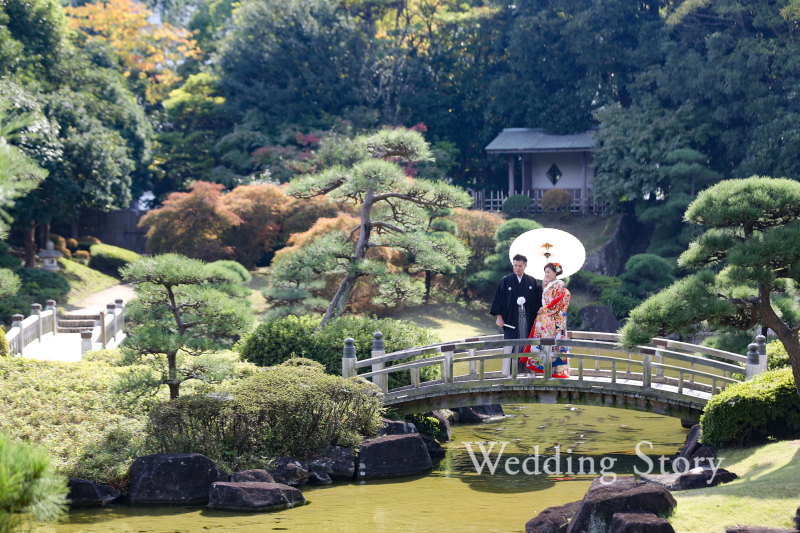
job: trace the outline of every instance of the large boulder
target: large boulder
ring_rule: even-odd
[[[355,460],[353,450],[338,446],[327,446],[308,463],[308,467],[310,471],[314,471],[323,472],[329,475],[332,480],[350,480],[354,478],[355,474]]]
[[[298,489],[282,484],[275,483],[245,482],[240,483],[228,482],[217,482],[212,485],[209,492],[209,500],[208,505],[209,509],[243,512],[262,512],[279,510],[289,508],[307,503],[304,496]]]
[[[737,478],[736,474],[720,468],[715,473],[709,469],[695,469],[680,476],[679,481],[681,490],[688,490],[712,487],[722,483],[727,483]]]
[[[228,480],[228,475],[211,460],[203,455],[195,453],[170,453],[168,454],[155,454],[137,458],[132,465],[129,488],[130,502],[134,504],[165,504],[204,505],[208,503],[210,486],[214,483]]]
[[[332,484],[332,480],[330,476],[326,473],[321,471],[311,471],[309,474],[308,483],[314,485],[328,485]]]
[[[619,512],[614,514],[612,520],[608,533],[675,533],[675,530],[667,520],[659,517],[652,513],[635,511],[631,512]]]
[[[439,411],[430,411],[423,414],[426,416],[436,419],[438,423],[438,428],[439,434],[435,438],[441,442],[449,442],[452,437],[452,433],[449,418]]]
[[[565,533],[570,521],[577,512],[580,507],[582,502],[578,501],[558,506],[546,508],[533,518],[526,523],[525,533]]]
[[[652,475],[646,474],[640,476],[641,480],[646,482],[655,483],[665,487],[666,488],[671,491],[677,491],[682,490],[680,480],[682,474],[678,473],[671,473],[673,474],[657,475]]]
[[[688,463],[681,461],[678,462],[678,467],[676,471],[682,470],[684,464],[688,464],[690,468],[694,466],[691,462],[691,458],[696,451],[701,447],[700,441],[701,433],[701,426],[697,424],[690,429],[683,448],[676,458],[684,458]],[[673,466],[675,465],[675,461],[673,461]]]
[[[597,304],[599,305],[589,305],[582,308],[579,312],[579,316],[581,320],[581,328],[587,331],[615,333],[620,329],[621,325],[619,321],[608,306]]]
[[[695,450],[690,459],[692,467],[703,467],[705,466],[712,467],[710,460],[716,458],[716,448],[709,445],[701,445]]]
[[[378,430],[378,436],[393,435],[400,435],[418,433],[415,424],[403,421],[399,421],[382,418],[383,427]]]
[[[613,483],[603,484],[601,478],[595,479],[586,494],[579,509],[567,528],[567,533],[605,533],[611,525],[614,513],[625,511],[637,511],[650,512],[656,514],[664,514],[677,505],[669,490],[657,484],[638,481],[632,476],[623,476],[616,479]]]
[[[237,483],[249,482],[272,483],[276,482],[273,476],[265,470],[261,469],[253,469],[251,470],[241,471],[232,473],[230,481]]]
[[[69,478],[68,483],[68,498],[71,507],[75,508],[80,507],[98,507],[103,506],[108,503],[112,503],[120,497],[120,491],[108,484],[94,482],[86,480],[74,478]]]
[[[431,459],[444,457],[446,454],[446,450],[437,442],[433,439],[427,436],[428,435],[420,435],[424,442],[428,452]]]
[[[369,479],[408,476],[429,472],[432,468],[432,462],[426,446],[420,435],[415,433],[407,435],[389,435],[363,442],[359,450],[359,462],[357,479]]]
[[[505,416],[502,406],[498,404],[468,407],[458,407],[451,410],[457,414],[457,423],[477,423],[500,418]]]
[[[297,487],[305,485],[309,476],[309,468],[307,464],[297,459],[290,457],[279,457],[272,462],[268,469],[269,472],[277,483]]]

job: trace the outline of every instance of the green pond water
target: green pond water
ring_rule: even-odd
[[[73,512],[56,524],[38,528],[43,533],[112,532],[196,533],[211,531],[228,532],[267,531],[367,533],[392,532],[439,533],[443,531],[476,532],[522,532],[526,522],[545,508],[581,499],[595,475],[567,475],[568,458],[572,456],[572,472],[578,472],[579,463],[588,471],[588,457],[595,458],[595,472],[600,472],[600,459],[606,457],[617,459],[610,470],[619,475],[632,474],[634,467],[645,471],[648,465],[634,453],[639,441],[652,441],[653,448],[642,448],[657,466],[659,455],[672,455],[683,443],[687,432],[677,419],[629,410],[584,406],[524,404],[504,406],[507,418],[487,423],[453,426],[453,442],[446,444],[447,454],[430,475],[396,479],[341,483],[325,487],[305,487],[303,491],[310,504],[301,507],[272,513],[248,514],[211,511],[198,507],[141,507],[119,506]],[[463,442],[494,442],[509,442],[494,476],[485,468],[479,475]],[[556,446],[560,446],[561,474],[511,475],[503,471],[506,458],[515,457],[520,464],[510,463],[512,470],[519,470],[523,460],[534,454],[538,444],[541,470],[547,458],[553,457]],[[476,458],[483,462],[480,450],[472,444]],[[529,472],[536,469],[532,459],[527,464]],[[491,454],[492,461],[497,457],[498,443]],[[552,459],[547,466],[554,473],[555,463]]]

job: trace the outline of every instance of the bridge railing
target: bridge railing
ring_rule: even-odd
[[[43,335],[56,333],[57,317],[56,302],[53,300],[47,300],[45,309],[43,312],[41,304],[35,303],[31,305],[31,315],[26,318],[20,314],[12,315],[12,326],[5,334],[7,342],[9,343],[10,353],[17,355],[23,355],[25,347],[36,341],[40,343]]]
[[[661,384],[680,395],[711,397],[732,383],[740,382],[766,370],[766,344],[763,336],[757,337],[747,356],[669,339],[654,338],[649,346],[639,346],[632,350],[624,350],[618,345],[619,335],[599,332],[571,332],[569,339],[504,339],[502,335],[491,335],[429,345],[386,354],[381,333],[376,333],[370,358],[357,361],[353,340],[347,338],[343,363],[343,376],[355,376],[362,368],[371,367],[370,371],[358,375],[371,379],[385,393],[397,393],[430,385],[474,383],[479,386],[486,381],[509,381],[536,384],[530,380],[571,382],[592,380],[601,383],[635,385],[646,389]],[[545,372],[539,376],[518,372],[517,360],[530,354],[516,353],[526,346],[538,346],[540,350],[532,355],[541,355]],[[552,379],[552,350],[555,345],[568,346],[572,379]],[[409,371],[411,386],[388,390],[388,375],[403,371]],[[421,382],[421,369],[434,365],[441,366],[441,379]],[[486,363],[502,359],[502,371],[488,371]]]

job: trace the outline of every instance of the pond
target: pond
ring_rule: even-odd
[[[339,483],[326,487],[306,487],[303,492],[310,503],[303,507],[265,514],[247,514],[212,511],[197,507],[142,507],[118,506],[72,512],[59,523],[38,528],[40,532],[57,533],[99,532],[110,533],[136,532],[177,533],[268,531],[367,533],[394,533],[404,531],[419,533],[439,533],[443,531],[522,532],[527,521],[545,508],[581,499],[595,476],[589,474],[591,458],[599,475],[601,459],[614,463],[606,472],[624,475],[648,469],[646,462],[635,454],[639,441],[652,441],[652,449],[645,444],[642,449],[658,468],[658,456],[671,456],[683,443],[687,432],[677,419],[636,411],[588,406],[524,404],[504,406],[507,418],[487,423],[454,425],[452,442],[445,445],[447,453],[430,475],[385,480]],[[485,462],[476,443],[484,443],[484,450],[493,442],[508,442],[493,475],[485,465],[479,475],[465,443],[469,441],[478,464]],[[521,470],[522,461],[536,454],[536,445],[540,456],[539,474],[528,475]],[[496,444],[489,458],[494,462],[502,445]],[[525,464],[529,472],[537,470],[532,458]],[[557,450],[560,457],[560,470],[552,458]],[[514,475],[504,470],[508,458],[509,469]],[[546,466],[552,475],[541,472]],[[587,475],[580,475],[579,464]]]

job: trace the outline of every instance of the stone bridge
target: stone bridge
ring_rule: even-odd
[[[407,414],[439,409],[492,404],[521,403],[556,403],[594,405],[632,409],[696,421],[710,398],[732,383],[740,382],[766,370],[766,348],[764,336],[757,337],[747,356],[662,338],[654,338],[649,345],[626,351],[618,345],[619,334],[575,331],[570,333],[570,339],[536,339],[504,340],[502,335],[492,335],[442,343],[385,354],[382,333],[376,333],[370,358],[357,360],[353,339],[346,339],[343,360],[343,376],[370,378],[384,393],[384,404]],[[517,372],[518,348],[537,345],[544,355],[544,374],[536,376]],[[550,378],[552,349],[554,345],[570,347],[571,378],[566,379]],[[438,366],[441,372],[436,379],[425,381],[421,369]],[[394,373],[408,385],[388,389],[389,375]],[[359,375],[359,368],[371,370]]]

